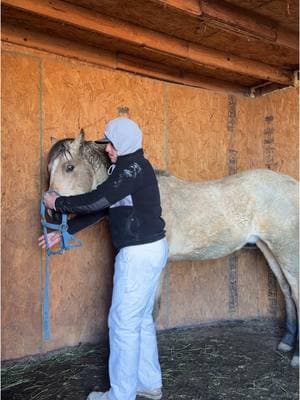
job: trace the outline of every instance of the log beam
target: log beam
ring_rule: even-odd
[[[213,69],[218,68],[227,71],[232,72],[286,85],[291,85],[293,82],[292,74],[282,69],[260,62],[237,56],[232,55],[226,52],[215,50],[172,37],[168,35],[137,26],[133,24],[99,14],[77,6],[58,0],[53,0],[49,2],[46,0],[39,0],[38,2],[31,0],[3,0],[1,4],[37,15],[45,19],[51,19],[81,29],[118,40],[140,48],[144,48],[156,51],[163,55],[167,63],[169,59],[173,57],[188,61],[196,65]]]
[[[233,93],[239,95],[244,95],[248,96],[250,92],[248,88],[240,85],[221,80],[205,78],[196,74],[185,73],[175,68],[158,64],[147,60],[143,60],[123,54],[117,54],[89,46],[79,44],[66,39],[54,38],[42,33],[27,30],[4,23],[2,25],[2,41],[11,44],[32,48],[38,51],[44,51],[61,56],[75,59],[79,61],[86,62],[116,70],[120,70],[148,77],[171,82],[188,86],[212,90],[219,92]]]
[[[236,34],[248,37],[252,37],[262,41],[293,49],[299,51],[299,42],[297,33],[281,28],[276,22],[258,14],[230,4],[225,1],[207,0],[190,0],[187,2],[183,0],[151,0],[153,3],[162,5],[173,9],[193,17],[197,17],[203,21],[211,25]]]

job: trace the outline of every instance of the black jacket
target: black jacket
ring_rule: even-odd
[[[104,183],[100,185],[93,191],[85,194],[74,196],[62,196],[57,199],[55,203],[56,210],[63,213],[73,213],[79,216],[69,221],[69,227],[68,231],[73,234],[103,218],[108,212],[112,239],[115,248],[119,249],[126,246],[142,244],[153,242],[162,238],[166,235],[164,229],[165,224],[161,216],[160,196],[156,177],[153,169],[148,160],[144,158],[143,151],[144,150],[140,149],[135,152],[124,156],[118,156],[115,168],[112,173]]]

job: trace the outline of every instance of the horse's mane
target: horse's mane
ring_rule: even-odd
[[[68,157],[72,158],[69,148],[70,143],[75,139],[68,138],[57,141],[53,146],[52,146],[49,152],[47,161],[48,165],[52,164],[52,163],[58,156],[62,155],[67,158]]]
[[[99,165],[99,162],[108,168],[110,164],[105,152],[105,145],[102,145],[93,141],[83,141],[79,148],[78,156],[83,159],[88,160],[95,171]],[[48,155],[48,165],[49,167],[58,156],[63,156],[67,159],[72,159],[73,157],[72,153],[70,149],[70,144],[76,139],[70,138],[66,138],[56,142],[52,147]],[[156,177],[163,176],[170,176],[168,172],[164,170],[155,170]]]
[[[93,141],[83,141],[79,147],[78,156],[79,158],[87,160],[95,170],[99,167],[99,163],[103,164],[107,169],[109,166],[109,161],[104,150],[105,149],[105,145],[98,144]],[[57,141],[52,147],[48,155],[48,165],[51,165],[55,159],[59,156],[63,156],[67,159],[72,159],[73,155],[69,145],[76,139],[71,138],[67,138]]]

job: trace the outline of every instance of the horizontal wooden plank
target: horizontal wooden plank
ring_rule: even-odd
[[[202,77],[199,75],[191,73],[184,73],[177,69],[134,57],[122,54],[116,54],[86,46],[64,39],[51,37],[48,35],[30,31],[4,23],[2,26],[2,41],[20,45],[83,61],[119,70],[135,73],[144,76],[194,87],[198,87],[218,91],[235,93],[236,94],[248,95],[249,91],[247,87],[221,80]]]
[[[271,42],[280,46],[287,47],[298,51],[299,47],[298,35],[294,32],[288,30],[281,27],[274,21],[253,11],[248,10],[235,6],[224,1],[206,0],[189,0],[188,2],[180,0],[150,0],[156,4],[160,4],[192,17],[199,17],[200,20],[204,21],[212,26],[244,36],[256,38],[266,42]]]
[[[100,65],[106,66],[112,68],[116,68],[116,55],[104,50],[96,49],[83,45],[78,44],[65,39],[57,38],[52,38],[48,35],[23,29],[19,27],[3,23],[1,27],[1,31],[2,35],[1,40],[5,42],[12,43],[40,50],[44,50],[57,55],[64,56]]]
[[[145,76],[147,76],[165,80],[170,82],[182,84],[189,86],[224,92],[229,92],[237,94],[249,95],[249,91],[247,87],[217,79],[208,78],[192,73],[186,72],[182,72],[165,67],[155,63],[144,60],[139,60],[134,57],[119,54],[117,61],[117,68],[127,71],[135,72]]]
[[[263,39],[274,41],[276,40],[276,33],[271,22],[261,17],[257,14],[247,12],[240,8],[221,1],[214,1],[200,0],[201,8],[201,17],[207,20],[217,24],[222,27],[235,31],[238,33],[242,33]]]
[[[270,81],[288,85],[293,83],[292,74],[279,68],[238,56],[234,56],[226,52],[214,50],[179,39],[122,21],[96,13],[80,7],[72,5],[56,0],[49,2],[45,0],[40,0],[38,3],[31,0],[4,0],[2,4],[20,9],[26,12],[37,14],[44,18],[48,18],[92,32],[119,40],[141,48],[153,49],[162,53],[167,57],[174,57],[187,60],[197,65],[206,66],[210,68],[217,68]]]
[[[201,13],[200,4],[198,0],[149,0],[156,3],[165,5],[167,7],[172,7],[185,13],[190,15],[194,15],[198,16]]]

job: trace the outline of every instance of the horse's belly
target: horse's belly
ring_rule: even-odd
[[[247,242],[244,235],[240,235],[228,228],[216,233],[209,235],[205,232],[202,234],[190,232],[183,232],[180,228],[167,232],[167,237],[169,245],[169,258],[173,260],[207,260],[220,258],[226,256],[239,249]]]

